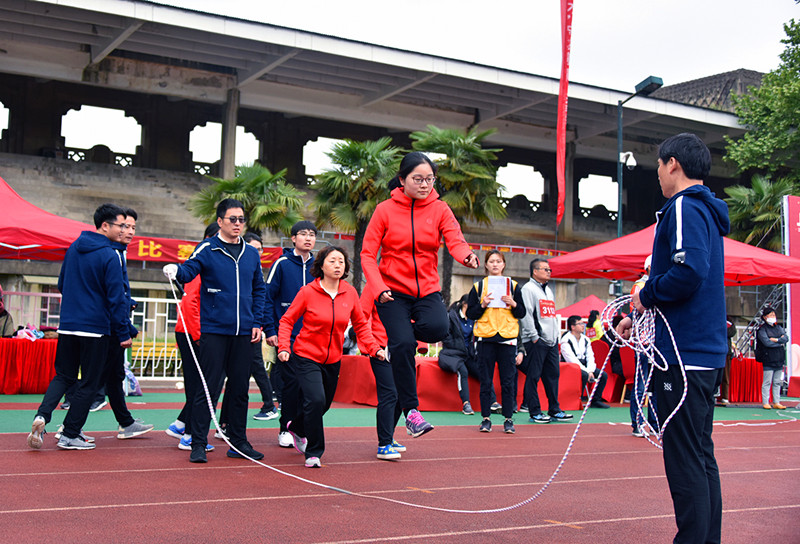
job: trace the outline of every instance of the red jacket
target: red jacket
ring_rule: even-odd
[[[379,345],[386,346],[388,342],[387,333],[378,315],[374,302],[377,297],[372,293],[370,289],[365,287],[360,298],[360,303],[364,314],[367,318],[373,336]],[[358,345],[359,351],[366,354],[366,347],[359,342]]]
[[[180,309],[183,319],[179,316],[175,328],[175,333],[185,333],[186,331],[183,325],[184,319],[190,335],[194,341],[198,341],[200,337],[200,293],[201,279],[199,275],[184,285],[184,295],[179,303]]]
[[[359,343],[366,346],[370,355],[375,355],[380,347],[370,332],[368,322],[361,308],[356,290],[344,280],[340,280],[337,295],[333,298],[323,289],[318,278],[311,283],[302,287],[280,321],[278,336],[278,352],[293,350],[294,354],[321,364],[329,364],[338,362],[342,359],[344,332],[351,321]],[[290,349],[291,334],[295,323],[301,316],[304,324]]]
[[[441,290],[438,271],[438,251],[443,236],[450,253],[456,261],[462,263],[472,252],[464,238],[460,226],[448,205],[440,199],[435,189],[425,200],[412,199],[404,194],[401,187],[391,192],[391,198],[378,204],[365,233],[361,255],[363,268],[368,284],[372,285],[371,291],[376,299],[387,290],[420,298]],[[379,249],[381,256],[380,266],[377,261]]]

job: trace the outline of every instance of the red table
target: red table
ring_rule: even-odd
[[[763,368],[761,363],[756,362],[754,358],[737,357],[732,360],[731,369],[729,393],[729,401],[733,403],[738,402],[750,402],[761,403],[761,388],[763,377]]]
[[[33,341],[26,339],[10,339],[0,338],[0,394],[41,394],[45,392],[50,382],[55,375],[54,364],[57,343],[56,339],[40,339]]]

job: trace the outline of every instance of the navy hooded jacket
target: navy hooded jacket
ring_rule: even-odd
[[[283,254],[272,266],[267,277],[266,284],[267,289],[263,328],[265,336],[269,337],[278,335],[279,322],[301,288],[306,285],[311,283],[314,279],[310,272],[314,259],[313,253],[307,261],[303,262],[302,258],[294,253],[294,248],[285,248]],[[302,318],[294,326],[291,338],[294,339],[302,327]]]
[[[664,315],[671,329],[684,364],[712,368],[724,368],[728,347],[724,285],[723,236],[729,232],[730,226],[727,204],[718,198],[704,185],[693,185],[674,195],[656,215],[657,219],[652,257],[650,277],[640,292],[641,303],[647,308],[657,306]],[[655,345],[670,364],[678,364],[666,324],[658,316],[656,320]]]
[[[136,301],[132,299],[131,291],[127,269],[127,262],[126,257],[127,249],[127,245],[117,242],[112,242],[112,247],[117,255],[122,270],[123,280],[123,284],[126,296],[129,302],[131,312],[137,305]],[[129,328],[132,339],[138,337],[138,330],[133,325],[129,318]]]
[[[207,239],[200,243],[188,260],[178,266],[177,279],[183,283],[189,282],[199,274],[201,276],[200,309],[201,333],[231,335],[250,335],[253,328],[260,328],[263,315],[265,288],[259,253],[253,247],[240,241],[239,251],[237,255],[231,255],[218,235]]]
[[[58,288],[62,295],[59,331],[78,332],[106,335],[116,334],[121,343],[130,339],[129,320],[130,309],[129,300],[125,292],[122,271],[118,256],[112,247],[112,243],[104,234],[85,230],[68,248],[61,269],[58,281]]]

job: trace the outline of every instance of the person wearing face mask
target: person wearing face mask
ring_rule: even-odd
[[[780,402],[780,394],[782,379],[782,373],[786,358],[785,347],[789,339],[783,327],[777,324],[776,313],[772,307],[766,306],[762,311],[762,319],[764,323],[758,328],[756,349],[755,351],[756,361],[763,364],[762,399],[764,409],[786,409]],[[770,404],[770,386],[772,390],[772,404]]]
[[[11,337],[15,333],[15,329],[13,319],[5,308],[2,287],[0,285],[0,337]]]

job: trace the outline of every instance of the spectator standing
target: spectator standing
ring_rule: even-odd
[[[311,271],[314,261],[313,250],[316,243],[317,230],[313,223],[303,219],[293,225],[291,231],[292,248],[285,248],[283,255],[271,266],[266,283],[266,297],[263,328],[267,343],[277,348],[279,323],[300,289],[314,280]],[[293,448],[292,436],[287,430],[287,423],[296,417],[298,409],[302,404],[295,369],[291,366],[294,361],[288,360],[284,362],[276,360],[271,370],[272,384],[281,412],[278,442],[280,447]],[[302,318],[295,325],[291,335],[292,344],[302,326]]]
[[[726,204],[703,185],[711,167],[711,155],[705,144],[695,134],[683,133],[667,139],[658,148],[658,180],[667,202],[657,214],[657,224],[654,237],[651,274],[641,291],[632,295],[632,305],[639,312],[658,306],[665,319],[656,318],[654,344],[668,362],[666,371],[654,373],[653,382],[659,409],[666,414],[675,413],[662,437],[665,471],[672,497],[678,531],[673,542],[721,542],[722,501],[718,466],[715,458],[712,436],[714,413],[714,392],[721,382],[727,348],[724,276],[723,236],[729,232],[730,223]],[[631,327],[631,317],[627,317],[619,324],[618,333]],[[678,359],[678,353],[684,365],[687,388]],[[703,326],[698,328],[698,312],[702,312]]]
[[[186,283],[201,275],[201,307],[200,367],[210,388],[211,404],[215,406],[220,396],[223,377],[229,379],[224,402],[230,403],[226,433],[233,447],[227,453],[228,457],[239,458],[243,455],[253,459],[263,459],[263,454],[253,449],[247,440],[246,429],[249,380],[253,354],[252,344],[260,343],[265,290],[259,255],[253,247],[245,244],[240,235],[246,224],[242,202],[229,198],[220,202],[217,208],[217,222],[220,227],[219,234],[200,243],[188,260],[180,265],[169,264],[164,267],[166,277]],[[192,438],[190,463],[207,463],[206,449],[211,416],[204,391],[200,390],[195,396],[192,411]]]
[[[553,292],[549,284],[551,272],[548,260],[536,258],[530,262],[531,279],[522,287],[522,296],[527,312],[520,322],[526,360],[521,364],[527,374],[525,383],[523,404],[529,408],[531,423],[548,423],[552,420],[557,421],[570,421],[573,416],[562,411],[558,402],[558,385],[560,373],[559,364],[558,341],[559,329]],[[542,413],[538,393],[538,382],[541,377],[548,401],[548,415]]]
[[[762,311],[762,323],[759,328],[757,334],[756,361],[761,363],[763,367],[762,396],[763,409],[786,409],[780,402],[780,394],[782,382],[783,367],[786,360],[785,346],[788,342],[788,337],[784,329],[778,324],[775,310],[769,306],[765,306]],[[772,392],[772,404],[770,404],[770,388]]]
[[[422,152],[410,152],[401,161],[398,174],[390,181],[391,197],[378,205],[365,232],[361,256],[365,276],[376,299],[376,307],[381,320],[389,333],[388,346],[401,408],[406,417],[407,432],[415,438],[433,429],[418,410],[415,364],[417,340],[431,343],[438,342],[446,337],[448,329],[447,311],[443,303],[438,272],[438,253],[442,237],[454,259],[470,268],[478,268],[478,260],[464,239],[459,224],[448,205],[442,201],[434,188],[437,168],[434,162]],[[378,253],[382,259],[378,265]]]
[[[13,336],[16,331],[12,317],[6,309],[4,303],[4,299],[2,287],[0,284],[0,337],[8,338]]]
[[[350,271],[346,250],[335,246],[326,246],[318,255],[312,269],[312,275],[317,279],[300,290],[280,322],[278,356],[280,362],[287,362],[290,358],[294,358],[293,364],[304,401],[296,416],[288,425],[295,447],[305,455],[305,467],[319,469],[325,448],[323,416],[331,406],[337,387],[343,349],[344,330],[351,321],[368,354],[378,359],[385,359],[385,352],[374,339],[360,304],[356,290],[343,279]],[[295,323],[302,317],[303,326],[294,343],[290,340]]]
[[[609,408],[608,404],[603,401],[602,397],[607,380],[607,373],[596,366],[593,350],[590,341],[584,333],[584,325],[580,316],[575,315],[568,317],[567,324],[568,331],[562,337],[560,342],[561,354],[564,361],[578,365],[581,372],[582,385],[581,390],[585,390],[587,383],[596,383],[591,406],[598,408]]]
[[[491,250],[486,253],[484,265],[488,276],[475,284],[469,292],[467,314],[468,318],[475,320],[474,330],[477,346],[477,356],[480,369],[480,397],[482,421],[479,428],[480,432],[491,432],[491,404],[495,364],[499,373],[501,385],[502,413],[505,418],[504,425],[504,432],[510,434],[516,433],[512,420],[515,402],[513,397],[516,374],[516,357],[519,332],[519,319],[525,316],[526,309],[522,299],[521,290],[516,281],[503,275],[506,263],[503,254],[497,250]]]
[[[724,406],[729,404],[730,377],[732,361],[737,352],[734,340],[737,332],[732,315],[728,315],[726,319],[728,343],[728,351],[726,357],[726,362],[722,380],[719,390],[718,399],[718,406]]]

